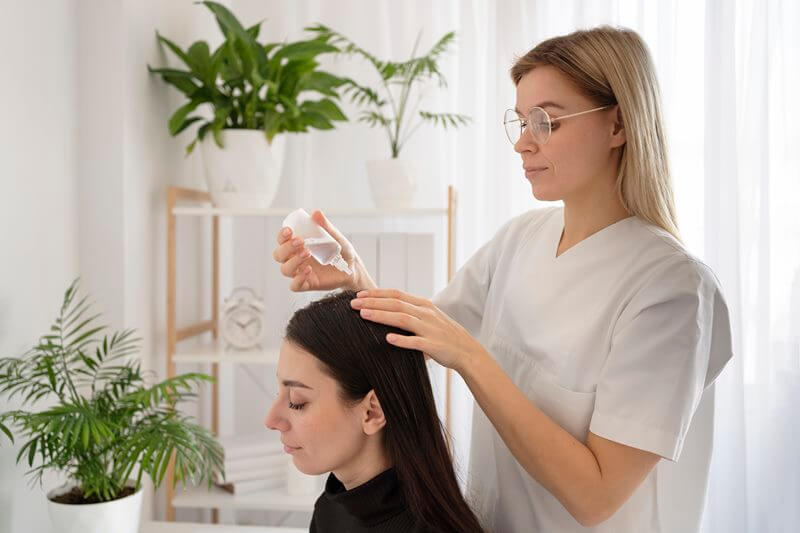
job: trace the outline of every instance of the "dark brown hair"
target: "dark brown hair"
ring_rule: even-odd
[[[286,340],[303,349],[318,359],[327,373],[337,381],[343,400],[350,402],[360,401],[373,389],[379,400],[387,422],[383,430],[383,443],[403,488],[405,498],[410,510],[421,524],[434,531],[470,533],[484,531],[460,492],[442,425],[438,416],[423,354],[419,351],[399,348],[389,344],[385,339],[390,332],[408,335],[408,332],[364,320],[350,304],[356,293],[352,291],[343,291],[314,302],[294,314],[286,329]]]

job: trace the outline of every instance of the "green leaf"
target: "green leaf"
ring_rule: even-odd
[[[264,112],[264,129],[266,137],[270,144],[277,133],[280,131],[281,115],[273,109]]]
[[[323,71],[311,71],[301,78],[299,82],[298,93],[304,91],[315,91],[328,96],[339,97],[335,89],[345,84],[346,80]]]
[[[381,126],[389,126],[393,120],[373,111],[363,111],[359,118],[359,122],[364,122],[372,126],[380,125]]]
[[[191,67],[203,81],[206,85],[213,86],[215,81],[211,75],[211,59],[208,44],[203,41],[197,41],[188,49],[187,54],[191,62]]]
[[[256,49],[262,49],[231,12],[224,6],[215,2],[205,1],[201,2],[212,11],[222,32],[228,37],[229,51],[233,53],[234,57],[240,61],[243,74],[256,82],[259,77],[256,70],[260,56]]]
[[[280,48],[275,54],[272,59],[277,59],[281,60],[285,59],[292,60],[305,60],[312,59],[318,55],[325,53],[330,53],[339,51],[336,47],[319,40],[313,40],[309,41],[301,41],[288,44]]]
[[[194,82],[195,76],[189,73],[172,69],[149,69],[153,73],[161,74],[164,81],[173,86],[188,97],[192,97],[202,88]]]
[[[156,34],[158,40],[165,45],[179,58],[190,68],[193,68],[192,62],[188,55],[184,52],[175,44],[170,40],[164,37],[157,31]]]
[[[301,104],[300,109],[304,112],[310,112],[322,115],[325,119],[336,121],[342,121],[347,120],[347,118],[336,104],[331,100],[326,98],[319,101],[306,101]]]
[[[29,466],[33,466],[33,463],[36,451],[37,445],[37,441],[32,439],[31,443],[32,443],[29,449],[28,454],[28,462]]]
[[[186,129],[188,127],[195,122],[199,121],[204,120],[202,117],[198,117],[196,116],[194,117],[190,117],[185,120],[184,121],[181,126],[177,129],[175,133],[176,135],[180,133]]]
[[[13,435],[8,427],[1,421],[0,422],[0,431],[2,431],[9,439],[13,444],[14,440]]]
[[[445,129],[448,127],[453,127],[455,128],[468,125],[471,120],[471,118],[465,115],[450,113],[433,113],[425,111],[420,111],[419,114],[421,118],[425,121],[433,123],[435,125],[442,125]]]
[[[178,132],[182,130],[185,118],[203,102],[200,101],[193,100],[188,103],[180,107],[171,117],[168,124],[169,130],[171,135],[175,136]]]
[[[260,32],[260,28],[263,21],[261,21],[246,30],[248,34],[249,34],[254,41],[258,38]]]

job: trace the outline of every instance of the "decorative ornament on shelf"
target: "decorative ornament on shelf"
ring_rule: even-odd
[[[264,309],[263,301],[252,288],[244,287],[236,287],[225,301],[220,314],[220,329],[222,337],[227,344],[226,349],[243,350],[248,350],[261,347],[260,343],[265,332]]]

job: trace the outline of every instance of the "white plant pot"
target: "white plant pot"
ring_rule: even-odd
[[[416,170],[413,164],[409,161],[394,159],[376,160],[367,161],[367,170],[371,193],[375,205],[380,208],[398,208],[411,206],[416,190]]]
[[[53,533],[138,533],[141,512],[143,491],[141,489],[134,493],[123,498],[107,502],[92,504],[65,504],[53,502],[51,498],[70,491],[74,485],[68,483],[48,492],[48,509]]]
[[[270,145],[261,130],[226,129],[220,132],[224,148],[220,149],[215,142],[212,134],[207,134],[200,143],[208,189],[215,207],[234,208],[269,208],[277,191],[283,167],[285,150],[285,135],[276,135]]]

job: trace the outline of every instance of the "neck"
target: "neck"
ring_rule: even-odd
[[[382,444],[382,433],[371,436],[365,445],[355,458],[340,468],[336,468],[333,472],[336,477],[344,486],[347,490],[351,490],[365,483],[388,469],[392,467],[392,463],[385,450]]]
[[[581,195],[564,199],[564,227],[558,250],[561,253],[586,238],[608,226],[632,215],[624,208],[614,185],[614,180],[599,180],[594,181],[603,185]]]

